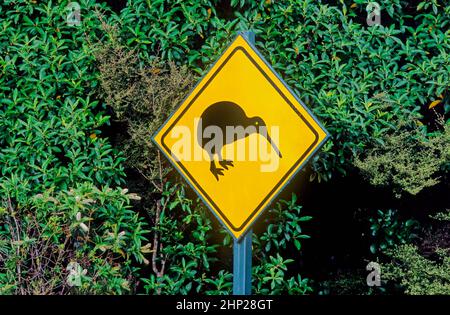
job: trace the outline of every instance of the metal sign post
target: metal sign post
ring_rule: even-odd
[[[233,247],[233,295],[250,295],[251,293],[252,260],[252,229],[249,229],[247,233],[239,240],[235,239]],[[251,44],[255,44],[255,33],[251,31],[246,31],[242,33]]]
[[[252,231],[251,229],[239,240],[234,240],[233,251],[233,295],[251,295],[251,284],[252,262]]]

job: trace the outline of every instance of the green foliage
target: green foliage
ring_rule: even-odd
[[[430,217],[437,220],[433,226],[428,227],[428,234],[423,237],[420,241],[416,241],[417,245],[411,244],[400,245],[385,251],[390,260],[382,265],[382,279],[387,280],[387,284],[392,283],[398,288],[406,294],[421,295],[446,295],[450,294],[450,253],[448,243],[450,213],[448,210],[437,214]]]
[[[401,197],[402,193],[407,192],[414,195],[418,193],[426,187],[431,187],[440,182],[437,176],[438,171],[442,169],[450,160],[450,125],[447,124],[442,132],[437,132],[432,135],[426,136],[417,129],[409,130],[400,130],[394,133],[385,136],[381,144],[376,145],[365,153],[366,157],[362,159],[356,159],[355,164],[370,180],[371,184],[379,186],[391,186],[397,197]]]
[[[444,227],[447,223],[447,237],[441,237],[436,243],[432,244],[433,252],[425,255],[424,248],[419,249],[418,246],[410,244],[402,245],[386,252],[391,257],[391,261],[383,265],[383,278],[393,281],[399,284],[406,294],[417,295],[446,295],[450,294],[450,250],[448,247],[448,222],[450,222],[449,210],[439,213],[433,217],[441,222]],[[433,234],[439,234],[435,230]]]
[[[300,274],[289,275],[288,270],[288,265],[294,263],[298,260],[297,255],[301,248],[301,242],[305,239],[310,239],[309,235],[303,234],[302,227],[303,223],[312,219],[312,216],[305,216],[301,215],[301,206],[298,205],[296,195],[292,194],[291,200],[282,200],[276,204],[273,208],[269,209],[268,214],[272,221],[268,225],[266,231],[259,236],[254,234],[254,256],[258,263],[253,269],[253,278],[254,276],[253,291],[257,294],[306,294],[313,291],[307,278],[302,278]],[[286,255],[290,258],[284,258]]]
[[[213,256],[217,253],[218,244],[209,244],[212,229],[211,222],[205,214],[205,209],[194,206],[192,201],[186,197],[183,186],[166,183],[161,197],[156,206],[155,223],[153,227],[152,267],[153,271],[148,279],[144,279],[146,293],[154,294],[186,294],[192,292],[199,292],[215,290],[217,294],[229,289],[229,283],[223,283],[231,277],[227,272],[220,272],[215,279],[208,275],[211,263],[217,259]]]
[[[0,36],[2,73],[0,81],[0,101],[0,162],[3,179],[7,179],[14,175],[23,181],[28,180],[32,190],[57,187],[66,189],[78,181],[91,181],[97,185],[123,183],[123,172],[120,155],[115,154],[107,140],[98,138],[99,133],[98,128],[110,119],[98,109],[99,104],[92,95],[96,84],[92,55],[85,39],[86,33],[94,36],[99,27],[92,15],[87,15],[82,26],[78,28],[67,26],[65,20],[64,2],[59,6],[50,4],[34,6],[25,1],[5,1],[0,7],[0,17],[2,24]],[[94,1],[85,1],[83,5],[93,11]],[[35,21],[30,20],[29,15],[35,15]]]
[[[442,212],[435,214],[437,215],[432,216],[432,218],[437,219],[435,220],[446,221],[450,221],[450,210],[449,208],[446,212]]]
[[[16,204],[11,197],[17,187],[12,184],[13,192],[4,184],[0,185],[6,197],[1,199],[0,232],[0,293],[19,294],[61,294],[65,293],[112,294],[121,294],[134,291],[134,278],[138,273],[132,262],[142,263],[144,259],[141,249],[145,240],[145,224],[130,207],[129,198],[137,199],[136,195],[128,194],[126,189],[117,189],[105,188],[100,190],[88,182],[70,190],[57,192],[50,190],[36,195],[25,204]],[[76,263],[84,270],[77,285],[71,286],[69,279],[71,263]]]
[[[151,142],[151,137],[160,127],[174,109],[186,96],[193,84],[193,77],[186,67],[178,68],[173,63],[165,64],[156,60],[146,63],[140,59],[137,53],[128,49],[117,41],[105,44],[101,43],[96,47],[96,58],[100,72],[99,79],[101,86],[101,93],[106,102],[114,111],[115,115],[114,120],[122,123],[126,123],[128,130],[120,134],[117,140],[117,145],[126,157],[125,165],[136,170],[160,192],[162,189],[162,182],[171,168],[161,167],[161,159],[159,151]],[[116,35],[117,29],[108,30],[113,39]]]
[[[65,5],[70,1],[46,2],[15,1],[5,0],[0,5],[0,199],[3,214],[0,218],[1,255],[0,260],[0,292],[5,293],[37,294],[86,293],[122,293],[133,291],[136,268],[131,265],[133,261],[143,262],[139,252],[142,239],[142,222],[127,204],[128,197],[116,190],[111,191],[105,187],[124,183],[123,158],[101,134],[100,129],[110,120],[94,95],[98,86],[97,73],[89,40],[101,39],[102,30],[94,10],[105,6],[96,4],[93,0],[81,1],[83,23],[79,26],[67,26]],[[86,270],[82,287],[69,287],[66,281],[68,274],[66,268],[72,259]],[[76,222],[77,213],[86,221]]]
[[[385,211],[381,210],[376,211],[377,216],[369,218],[372,243],[370,246],[370,251],[374,254],[378,252],[384,252],[398,245],[408,243],[417,236],[415,233],[418,227],[418,222],[412,219],[401,221],[398,215],[398,211],[389,209]]]
[[[417,295],[446,295],[450,294],[450,254],[448,249],[444,250],[440,249],[436,251],[438,257],[437,261],[433,261],[422,256],[418,251],[416,246],[408,244],[400,246],[394,250],[390,251],[390,255],[394,261],[384,267],[383,278],[398,281],[400,285],[404,288],[406,294]]]
[[[206,36],[211,34],[216,27],[215,22],[216,11],[213,3],[217,1],[204,0],[200,1],[166,1],[129,1],[127,6],[121,13],[121,21],[122,25],[121,30],[127,46],[139,48],[144,59],[152,59],[157,53],[164,59],[168,60],[187,61],[193,66],[200,56],[199,52],[193,49]]]
[[[312,219],[312,216],[301,216],[301,207],[297,203],[297,198],[295,194],[293,194],[290,200],[282,200],[277,204],[275,208],[269,210],[269,216],[273,217],[274,222],[267,225],[267,230],[259,238],[266,252],[270,252],[272,250],[278,252],[283,249],[286,249],[287,243],[293,243],[298,251],[301,249],[301,239],[308,239],[311,237],[302,233],[301,223]]]

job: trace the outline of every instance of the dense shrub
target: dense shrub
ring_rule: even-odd
[[[421,255],[418,250],[414,245],[403,245],[391,252],[393,262],[387,265],[387,271],[384,275],[386,279],[395,280],[404,288],[406,294],[419,295],[446,295],[450,294],[450,256],[447,250],[441,249],[436,252],[439,258],[439,261],[434,261]]]
[[[77,181],[91,181],[97,184],[123,184],[123,172],[120,164],[121,158],[114,153],[108,141],[97,137],[97,129],[108,121],[108,117],[99,110],[99,103],[92,94],[97,83],[92,55],[85,35],[94,36],[99,27],[97,19],[92,15],[86,15],[83,24],[80,28],[66,26],[64,6],[56,6],[51,4],[34,6],[25,1],[5,1],[0,7],[0,18],[2,22],[2,30],[0,34],[0,44],[2,69],[0,97],[1,101],[0,114],[0,160],[2,180],[16,176],[23,181],[28,180],[32,191],[55,187],[67,188]],[[85,6],[93,11],[94,1],[85,1]],[[34,16],[33,22],[28,16]]]
[[[136,271],[133,261],[143,263],[144,259],[141,248],[145,247],[145,224],[130,207],[129,198],[139,198],[132,194],[127,194],[127,190],[106,188],[100,190],[89,183],[83,184],[67,191],[54,192],[50,190],[28,199],[24,193],[22,202],[16,204],[10,196],[19,186],[15,185],[7,186],[4,182],[1,187],[8,197],[1,205],[0,210],[0,272],[0,293],[31,294],[103,293],[116,294],[134,291]],[[72,284],[69,280],[71,275],[71,263],[85,271],[75,275]]]
[[[2,215],[0,219],[0,291],[8,293],[44,293],[53,294],[68,293],[70,289],[65,281],[69,272],[65,269],[72,260],[87,270],[85,277],[91,280],[81,287],[72,289],[78,292],[101,293],[122,293],[132,290],[136,268],[130,265],[133,260],[143,261],[140,252],[142,222],[127,205],[127,197],[116,190],[110,191],[107,186],[124,184],[123,158],[100,133],[99,128],[109,121],[94,94],[97,85],[96,68],[88,40],[101,36],[100,22],[94,13],[94,1],[88,0],[80,2],[84,9],[82,26],[72,27],[67,25],[65,6],[68,2],[39,4],[28,1],[7,1],[0,3],[0,204]],[[88,231],[80,231],[75,219],[77,211],[81,214]],[[39,199],[37,195],[46,196]]]
[[[112,108],[114,115],[113,121],[126,127],[126,130],[120,130],[115,140],[116,146],[124,153],[126,160],[124,165],[137,171],[152,186],[152,190],[163,192],[164,182],[170,168],[163,167],[160,153],[151,141],[151,137],[160,127],[177,105],[182,101],[193,85],[193,77],[186,67],[178,68],[173,63],[167,64],[154,60],[148,63],[139,58],[136,52],[127,48],[119,41],[114,40],[106,43],[99,43],[96,50],[96,58],[100,72],[99,79],[101,88],[100,92],[106,103]],[[114,26],[104,25],[111,38],[115,38],[117,31]]]
[[[418,228],[418,222],[412,219],[406,220],[404,221],[399,218],[398,211],[390,209],[388,210],[378,210],[375,216],[369,218],[372,243],[370,246],[370,251],[374,254],[378,252],[384,252],[396,246],[410,242],[417,236],[415,233]]]
[[[144,278],[146,292],[152,294],[187,294],[193,292],[205,292],[218,294],[229,293],[231,273],[223,270],[218,274],[218,278],[211,276],[211,265],[216,259],[218,244],[209,244],[212,232],[212,225],[210,219],[205,214],[205,209],[197,206],[185,196],[185,192],[182,186],[166,183],[156,214],[153,230],[154,234],[153,238],[152,273]]]
[[[377,144],[365,153],[363,158],[357,158],[355,164],[371,182],[374,186],[381,186],[390,187],[397,197],[399,197],[406,192],[410,194],[415,195],[425,188],[434,186],[440,182],[439,171],[443,171],[447,166],[450,160],[450,125],[444,126],[443,131],[428,135],[416,129],[409,129],[400,128],[392,134],[388,134],[382,138],[382,143]]]
[[[445,212],[441,212],[431,216],[438,223],[427,227],[428,233],[421,240],[414,243],[399,245],[394,248],[386,250],[385,253],[390,257],[390,261],[383,264],[383,279],[388,282],[394,282],[400,290],[407,294],[418,295],[423,295],[450,294],[450,251],[449,244],[450,228],[449,224],[450,218],[450,209]]]
[[[254,259],[257,263],[253,269],[253,292],[260,294],[307,294],[313,292],[309,279],[302,277],[299,273],[291,272],[289,266],[293,265],[295,271],[299,269],[299,253],[302,247],[302,243],[304,239],[309,239],[310,235],[304,234],[302,227],[304,223],[312,219],[312,217],[302,215],[302,208],[298,203],[297,195],[293,194],[290,200],[282,200],[268,210],[268,220],[265,221],[267,227],[265,231],[259,235],[255,234],[253,239],[254,247]]]

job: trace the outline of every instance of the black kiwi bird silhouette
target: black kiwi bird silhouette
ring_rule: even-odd
[[[260,127],[266,127],[265,122],[258,116],[252,117],[248,117],[240,106],[233,102],[227,101],[221,101],[213,104],[204,110],[201,116],[201,124],[198,125],[197,136],[198,144],[208,153],[210,160],[210,171],[218,181],[220,176],[224,176],[223,171],[229,167],[234,167],[233,161],[222,159],[221,152],[222,147],[227,144],[248,136],[253,133],[258,133],[265,137],[281,159],[282,155],[278,148],[272,140],[268,132],[260,133]],[[211,125],[221,129],[222,141],[214,145],[206,145],[210,139],[204,135],[204,130]],[[245,128],[249,126],[253,126],[256,128],[248,128],[245,133],[235,133],[234,138],[226,137],[226,126],[232,126],[234,127],[241,126]],[[218,157],[218,163],[221,167],[216,166],[214,158],[216,154]]]

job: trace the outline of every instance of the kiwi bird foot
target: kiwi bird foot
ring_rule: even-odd
[[[211,163],[210,170],[212,174],[213,174],[217,181],[219,180],[219,176],[223,176],[223,168],[219,168],[215,165],[214,161],[211,161]]]
[[[219,161],[219,163],[224,169],[228,170],[228,166],[233,167],[234,167],[233,161],[227,160],[221,160],[223,161]]]

